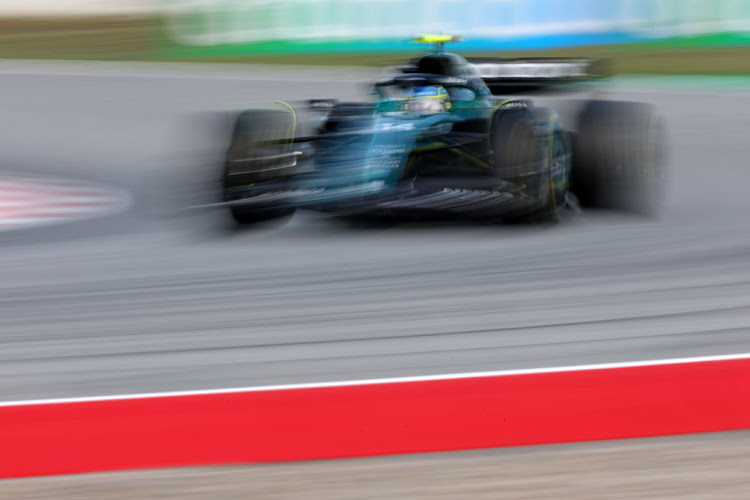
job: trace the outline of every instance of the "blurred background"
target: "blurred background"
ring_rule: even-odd
[[[505,0],[228,0],[3,0],[0,4],[0,58],[70,58],[131,60],[207,60],[302,63],[376,65],[393,59],[393,54],[414,51],[407,40],[417,34],[438,32],[465,36],[461,52],[511,55],[518,53],[606,56],[616,59],[618,71],[630,73],[750,73],[747,51],[750,29],[750,3],[740,0]]]

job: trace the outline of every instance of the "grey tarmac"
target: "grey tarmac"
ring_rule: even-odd
[[[227,124],[222,112],[273,99],[361,96],[360,75],[320,74],[306,82],[304,73],[278,78],[267,68],[227,69],[200,66],[168,70],[187,76],[159,75],[158,66],[139,78],[139,67],[73,70],[27,64],[0,71],[0,157],[4,170],[83,179],[130,191],[133,209],[117,216],[0,235],[0,401],[206,389],[561,366],[750,352],[750,231],[747,154],[750,95],[623,88],[602,92],[609,97],[655,102],[669,125],[671,150],[670,187],[662,217],[656,220],[592,211],[552,227],[509,227],[451,223],[402,225],[394,228],[355,228],[312,213],[298,213],[289,222],[233,232],[222,210],[185,210],[213,200]]]

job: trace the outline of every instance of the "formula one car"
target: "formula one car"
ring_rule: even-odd
[[[237,115],[223,170],[222,199],[238,223],[249,223],[287,215],[299,208],[343,216],[417,217],[458,216],[515,221],[555,220],[578,199],[583,206],[601,206],[652,213],[658,199],[658,174],[662,158],[661,123],[653,108],[639,103],[589,100],[583,103],[573,127],[567,128],[553,110],[535,106],[529,98],[511,97],[512,92],[581,80],[587,61],[537,60],[537,65],[553,64],[556,71],[534,71],[529,75],[512,74],[512,70],[533,68],[531,60],[470,60],[443,51],[443,44],[456,38],[441,35],[421,37],[420,41],[436,43],[436,49],[374,83],[372,102],[341,103],[329,98],[309,101],[306,110],[319,115],[310,133],[304,133],[300,110],[285,102],[242,112]]]

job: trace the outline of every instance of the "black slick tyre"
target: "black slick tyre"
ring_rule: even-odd
[[[239,224],[250,224],[290,216],[295,212],[296,208],[272,203],[267,204],[247,203],[253,201],[243,197],[244,188],[251,186],[261,186],[265,183],[282,181],[289,177],[290,158],[286,156],[294,136],[294,114],[288,109],[262,109],[241,112],[236,118],[223,169],[222,184],[222,200],[229,203],[229,210],[234,220]]]
[[[664,186],[665,138],[663,122],[652,106],[643,103],[611,101],[589,101],[579,114],[577,133],[574,137],[573,164],[571,180],[571,189],[583,207],[594,207],[628,211],[649,216],[658,214]]]

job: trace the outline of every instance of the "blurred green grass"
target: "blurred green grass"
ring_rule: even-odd
[[[403,62],[409,54],[359,53],[263,53],[209,57],[177,57],[155,50],[161,40],[158,18],[141,16],[129,16],[87,18],[0,18],[0,59],[55,59],[164,61],[328,65],[385,66]],[[467,54],[473,55],[515,57],[532,56],[572,56],[599,57],[611,59],[613,72],[633,74],[750,74],[750,46],[680,44],[673,41],[666,43],[581,47],[538,51],[502,51]],[[463,53],[458,45],[455,51]]]

